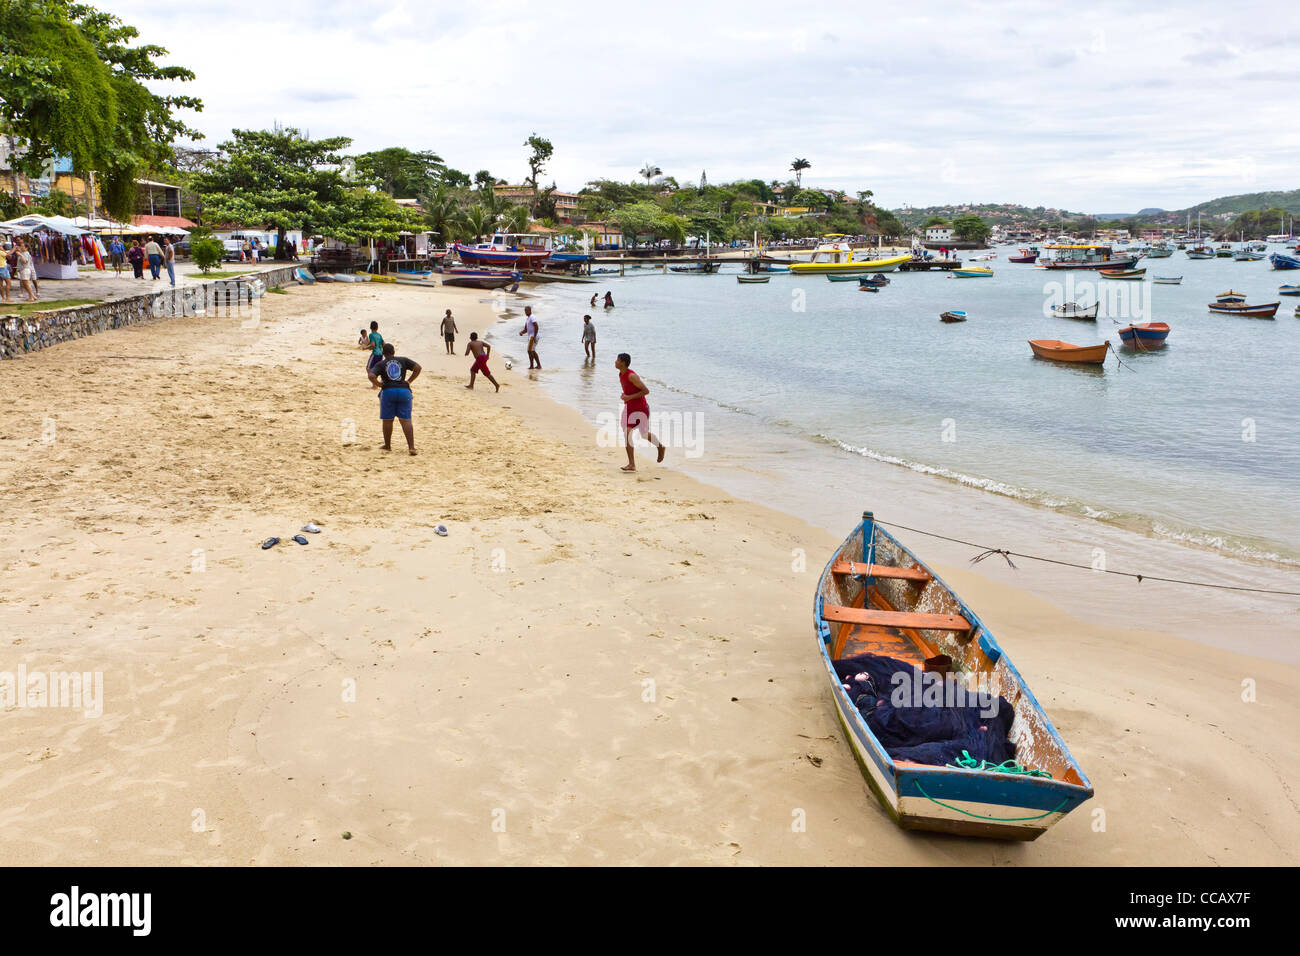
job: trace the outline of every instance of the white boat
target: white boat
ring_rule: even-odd
[[[1083,320],[1094,320],[1098,317],[1099,302],[1086,307],[1074,302],[1070,302],[1051,308],[1052,314],[1056,317]]]

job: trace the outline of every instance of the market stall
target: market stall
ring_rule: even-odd
[[[97,236],[67,217],[30,215],[0,223],[0,230],[10,235],[20,235],[24,237],[34,260],[37,279],[78,279],[80,265],[93,265],[102,270],[105,253]]]

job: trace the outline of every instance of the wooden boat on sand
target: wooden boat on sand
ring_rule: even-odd
[[[1029,344],[1035,356],[1055,361],[1079,364],[1103,364],[1109,348],[1108,342],[1090,346],[1081,346],[1059,340],[1029,340]]]
[[[937,576],[867,513],[832,556],[821,576],[813,606],[814,630],[841,724],[863,775],[887,812],[904,828],[1001,839],[1034,840],[1093,795],[1093,788],[1027,684],[977,615]],[[973,751],[962,736],[934,740],[939,717],[977,741]],[[914,746],[898,732],[905,724],[909,738],[928,735],[933,740]],[[967,703],[974,698],[985,705],[972,723]],[[976,755],[975,750],[987,755],[1012,757],[995,762]],[[892,677],[884,687],[876,681],[886,672]]]
[[[504,289],[511,292],[516,291],[523,276],[517,272],[504,272],[495,270],[460,268],[448,270],[442,282],[444,286],[468,287],[487,290]]]

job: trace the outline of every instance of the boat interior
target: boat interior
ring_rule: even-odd
[[[821,581],[822,618],[829,626],[830,642],[826,650],[833,662],[868,654],[891,656],[923,669],[926,661],[944,654],[951,659],[951,672],[973,692],[979,684],[1006,699],[1016,711],[1010,738],[1017,746],[1017,760],[1026,766],[1048,772],[1058,781],[1084,786],[1084,780],[1024,682],[980,622],[946,586],[889,535],[876,533],[870,563],[864,560],[861,526],[840,548]],[[899,768],[939,770],[933,766],[894,760]]]

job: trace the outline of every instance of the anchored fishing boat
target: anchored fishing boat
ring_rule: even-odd
[[[1099,312],[1099,302],[1086,307],[1074,302],[1070,302],[1050,308],[1054,317],[1083,320],[1096,320]]]
[[[1211,247],[1203,245],[1198,245],[1187,249],[1186,254],[1189,259],[1202,260],[1215,258],[1214,250]]]
[[[985,625],[948,585],[867,513],[836,551],[820,577],[813,608],[814,629],[839,718],[865,779],[886,810],[902,828],[1004,839],[1033,840],[1093,795],[1092,786],[1023,679]],[[931,697],[901,693],[909,684],[919,690],[923,684],[937,689]],[[977,699],[987,706],[976,712],[961,702]]]
[[[1274,253],[1268,257],[1274,270],[1289,270],[1300,269],[1300,258],[1286,255],[1279,253]]]
[[[961,278],[991,277],[995,274],[991,268],[983,267],[966,267],[952,270],[951,275]]]
[[[738,275],[737,278],[738,283],[745,284],[749,284],[766,283],[770,281],[770,276],[766,275]]]
[[[1052,269],[1126,269],[1133,267],[1138,261],[1138,255],[1117,255],[1110,245],[1060,243],[1044,245],[1044,249],[1053,253],[1048,259],[1040,257],[1037,266]]]
[[[1243,303],[1246,299],[1246,295],[1230,289],[1229,291],[1216,295],[1216,302],[1223,303]]]
[[[954,323],[967,321],[966,311],[962,310],[952,310],[941,313],[940,318],[943,323]]]
[[[793,273],[827,274],[832,273],[862,273],[895,271],[902,263],[911,261],[912,255],[906,255],[883,259],[858,259],[846,238],[841,233],[824,236],[816,248],[810,261],[790,263],[789,269]]]
[[[1221,301],[1208,304],[1210,312],[1260,318],[1274,318],[1277,311],[1280,306],[1280,302],[1255,305],[1249,305],[1240,301]]]
[[[1153,278],[1153,283],[1157,284],[1178,285],[1181,283],[1183,276],[1171,277],[1165,277],[1157,276]]]
[[[468,245],[457,243],[452,246],[461,262],[467,265],[491,266],[527,271],[538,269],[552,254],[545,237],[540,235],[499,233],[493,236],[491,242]]]
[[[1035,356],[1055,361],[1077,364],[1103,364],[1109,349],[1109,344],[1104,342],[1098,345],[1081,346],[1059,340],[1029,340],[1029,344]]]
[[[1008,256],[1008,261],[1012,263],[1031,264],[1035,262],[1039,256],[1039,249],[1035,246],[1024,248],[1020,248],[1019,255],[1013,256]]]
[[[1133,324],[1118,330],[1118,335],[1122,342],[1131,347],[1150,347],[1163,344],[1169,335],[1170,326],[1162,321],[1142,324]]]
[[[1099,271],[1100,276],[1106,279],[1113,280],[1142,280],[1145,274],[1145,268],[1141,269],[1133,269],[1121,270],[1103,269]]]
[[[1278,294],[1291,296],[1294,295],[1300,295],[1300,285],[1283,285],[1279,287]]]
[[[891,280],[886,275],[880,274],[873,274],[869,275],[861,275],[857,277],[859,284],[864,285],[882,287],[889,284]]]

